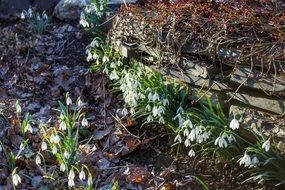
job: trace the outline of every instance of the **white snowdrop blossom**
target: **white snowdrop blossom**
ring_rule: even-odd
[[[150,112],[152,109],[150,105],[151,104],[147,104],[147,106],[145,108],[146,111]]]
[[[161,124],[165,124],[165,121],[163,117],[159,117],[159,121],[157,121]]]
[[[88,176],[87,184],[88,186],[92,186],[93,181],[92,176],[90,173]]]
[[[109,78],[112,80],[117,80],[121,78],[118,76],[116,71],[114,70],[113,70],[110,75]]]
[[[102,59],[103,63],[109,62],[109,59],[105,54]]]
[[[230,128],[233,130],[239,129],[239,121],[238,120],[234,118],[230,123]]]
[[[179,124],[179,128],[182,127],[185,120],[181,115],[179,112],[173,119],[174,120],[176,120],[178,117]]]
[[[41,163],[41,159],[39,155],[37,155],[35,161],[37,165],[40,165]]]
[[[41,145],[41,150],[43,151],[47,150],[47,144],[44,140]]]
[[[63,156],[65,159],[69,159],[70,155],[70,153],[66,151],[65,150]]]
[[[129,113],[128,112],[127,108],[124,107],[121,112],[122,115],[125,116]]]
[[[147,118],[147,122],[152,122],[153,120],[153,118],[150,114]]]
[[[58,150],[56,146],[53,146],[52,151],[52,152],[53,155],[57,154]]]
[[[184,136],[189,136],[190,132],[189,132],[188,128],[185,128],[184,132],[183,133]]]
[[[61,121],[59,127],[60,130],[65,131],[67,129],[66,124],[64,121]]]
[[[193,126],[192,122],[188,119],[184,121],[182,127],[183,128],[193,128]]]
[[[25,15],[24,12],[22,12],[20,17],[23,21],[25,19]]]
[[[83,127],[87,127],[88,125],[88,120],[85,118],[83,118],[81,123]]]
[[[31,134],[33,131],[33,130],[30,124],[28,123],[26,127],[26,131],[29,131]]]
[[[229,143],[236,142],[236,138],[231,134],[226,136]]]
[[[187,138],[184,142],[185,147],[189,147],[191,144],[189,139]]]
[[[17,174],[15,170],[14,170],[12,174],[12,181],[15,186],[17,186],[20,182],[21,184],[21,179],[19,175]]]
[[[44,12],[42,16],[42,17],[44,20],[48,20],[48,17],[46,13]]]
[[[77,102],[77,106],[80,107],[82,107],[84,104],[81,99],[82,98],[78,98]]]
[[[149,92],[148,96],[148,100],[151,101],[153,100],[153,93],[151,92]]]
[[[89,23],[85,18],[85,14],[82,12],[81,11],[80,20],[79,24],[83,26],[85,28],[89,27]]]
[[[265,149],[266,152],[268,152],[270,148],[270,140],[269,139],[267,140],[262,144],[262,148]]]
[[[68,186],[70,187],[72,187],[76,184],[74,182],[75,174],[73,170],[74,169],[71,169],[68,176]]]
[[[223,136],[219,136],[215,141],[215,145],[217,145],[221,148],[227,148],[228,144],[224,137]]]
[[[29,8],[27,14],[27,15],[30,19],[33,15],[33,12],[31,8]]]
[[[257,166],[259,163],[259,161],[257,157],[255,157],[257,156],[253,157],[251,162],[252,166]]]
[[[64,163],[61,163],[60,166],[60,171],[64,172],[66,168]]]
[[[21,113],[21,109],[22,111],[20,104],[18,100],[16,102],[15,108],[16,106],[16,113]]]
[[[152,97],[152,100],[153,102],[161,100],[160,99],[159,94],[156,92],[155,92]]]
[[[50,139],[51,143],[58,144],[60,141],[60,137],[56,134],[52,134],[50,137]]]
[[[0,152],[2,152],[3,151],[2,146],[0,143]]]
[[[194,157],[195,155],[195,151],[192,149],[191,149],[188,154],[190,157]]]
[[[72,103],[72,101],[70,97],[68,96],[67,95],[66,101],[66,105],[71,105]]]
[[[238,160],[240,166],[243,165],[245,165],[245,167],[248,167],[252,164],[250,156],[245,152],[243,157]]]
[[[83,168],[82,168],[79,174],[79,179],[81,180],[85,180],[86,176]]]
[[[179,134],[175,137],[174,142],[177,142],[177,140],[180,144],[182,141],[182,139],[180,134]]]
[[[163,104],[164,106],[168,106],[169,104],[169,100],[167,99],[163,99]]]

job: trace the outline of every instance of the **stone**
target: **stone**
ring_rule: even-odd
[[[81,11],[82,11],[84,7],[91,3],[90,0],[61,0],[56,6],[54,9],[54,11],[53,15],[59,19],[62,20],[75,20],[80,18]]]
[[[248,95],[249,94],[230,92],[225,93],[231,98],[238,101],[248,105],[248,106],[252,106],[259,109],[264,110],[265,110],[268,112],[275,113],[281,115],[283,115],[285,112],[285,101],[279,100],[281,99],[271,99],[264,97],[260,97]]]
[[[236,67],[231,75],[230,81],[236,83],[241,84],[245,87],[258,90],[267,92],[267,94],[275,94],[281,96],[283,95],[281,94],[285,94],[285,77],[280,75],[275,76],[272,74],[263,74],[259,71],[255,70],[250,71],[252,70],[250,68],[242,67]]]

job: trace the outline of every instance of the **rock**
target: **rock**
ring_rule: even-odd
[[[4,18],[4,19],[9,17],[9,15],[16,14],[14,13],[20,12],[24,9],[28,9],[30,5],[30,1],[28,0],[0,0],[0,18]]]
[[[244,86],[249,88],[267,92],[267,94],[275,94],[281,96],[283,95],[281,94],[285,94],[285,77],[280,75],[275,76],[272,74],[262,74],[260,71],[254,70],[251,71],[250,68],[240,67],[236,67],[236,68],[232,74],[230,80],[235,83],[241,84]]]
[[[253,107],[268,111],[269,112],[278,114],[283,115],[285,112],[285,101],[280,100],[276,99],[271,99],[263,97],[253,96],[246,94],[241,93],[227,92],[226,94],[230,97],[234,98],[233,99],[248,105],[249,106],[253,106]]]
[[[92,2],[89,1],[91,0],[61,0],[56,6],[54,10],[54,16],[61,20],[73,20],[78,19],[80,18],[80,14],[83,8]]]
[[[56,6],[55,5],[61,0],[33,0],[33,2],[32,6],[37,8],[38,11],[44,11],[52,8]]]

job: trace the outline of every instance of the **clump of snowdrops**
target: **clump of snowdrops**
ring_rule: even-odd
[[[26,20],[28,22],[30,29],[34,32],[38,34],[42,34],[44,30],[45,30],[48,25],[49,21],[47,14],[45,12],[41,13],[33,11],[32,7],[27,10],[29,11],[25,11],[25,9],[21,14],[21,18],[22,20]]]
[[[86,165],[79,160],[78,160],[77,156],[79,149],[79,133],[82,128],[86,128],[89,124],[84,112],[82,110],[84,104],[79,97],[74,104],[67,93],[65,105],[59,101],[59,116],[57,125],[53,126],[46,124],[41,124],[39,125],[42,136],[42,141],[40,149],[35,153],[33,155],[36,165],[41,165],[46,175],[44,178],[48,180],[54,180],[58,175],[68,178],[66,186],[71,189],[77,187],[82,189],[91,190],[93,187],[93,182],[94,180],[91,173]],[[29,113],[24,116],[22,121],[22,109],[18,100],[15,106],[16,110],[17,120],[16,125],[19,129],[20,134],[24,137],[22,142],[19,147],[18,151],[16,153],[6,150],[0,140],[0,154],[3,154],[9,161],[7,167],[11,174],[11,179],[14,189],[16,189],[22,181],[23,174],[19,174],[19,169],[17,165],[17,160],[22,157],[26,149],[29,148],[29,139],[25,137],[27,133],[33,133],[33,128],[31,127],[31,123],[36,124],[36,122],[31,120]],[[52,173],[47,171],[47,166],[45,162],[45,152],[54,156],[57,161],[57,165],[54,168]],[[96,147],[90,148],[90,152],[95,151]],[[29,177],[26,174],[25,177]]]
[[[76,175],[78,175],[80,181],[79,186],[84,187],[87,189],[92,189],[93,180],[92,175],[87,166],[81,163],[77,159],[77,155],[79,148],[79,133],[82,128],[86,128],[88,125],[88,121],[85,115],[82,111],[83,103],[79,97],[75,105],[67,93],[66,98],[66,104],[59,102],[60,109],[58,110],[60,114],[57,127],[49,128],[48,126],[42,125],[43,140],[41,146],[41,151],[47,151],[54,155],[58,163],[58,170],[68,177],[68,187],[72,188],[76,186]]]
[[[104,72],[113,84],[114,88],[121,91],[125,105],[121,111],[123,116],[129,114],[134,118],[139,118],[143,120],[145,124],[158,124],[165,125],[169,130],[175,134],[174,140],[175,144],[181,144],[188,149],[188,156],[193,157],[198,154],[220,156],[227,158],[229,161],[238,165],[247,168],[245,173],[249,176],[247,180],[255,180],[259,182],[266,180],[277,186],[285,186],[284,158],[279,157],[277,150],[272,144],[274,144],[274,137],[263,137],[262,133],[257,134],[249,127],[241,127],[238,119],[234,118],[229,122],[220,105],[213,106],[209,100],[208,106],[201,104],[198,106],[190,106],[187,100],[189,90],[185,85],[171,79],[167,79],[157,72],[150,69],[135,61],[124,58],[106,44],[103,38],[96,37],[86,49],[87,61],[93,62],[92,66],[93,70]],[[249,135],[252,139],[246,139]],[[85,23],[81,25],[87,26]]]

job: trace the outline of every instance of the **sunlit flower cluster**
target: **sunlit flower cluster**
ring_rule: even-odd
[[[106,3],[102,1],[98,1],[98,4],[92,3],[84,7],[84,10],[81,12],[80,19],[79,23],[85,28],[93,27],[97,25],[100,19],[103,15],[104,9],[106,5]]]

